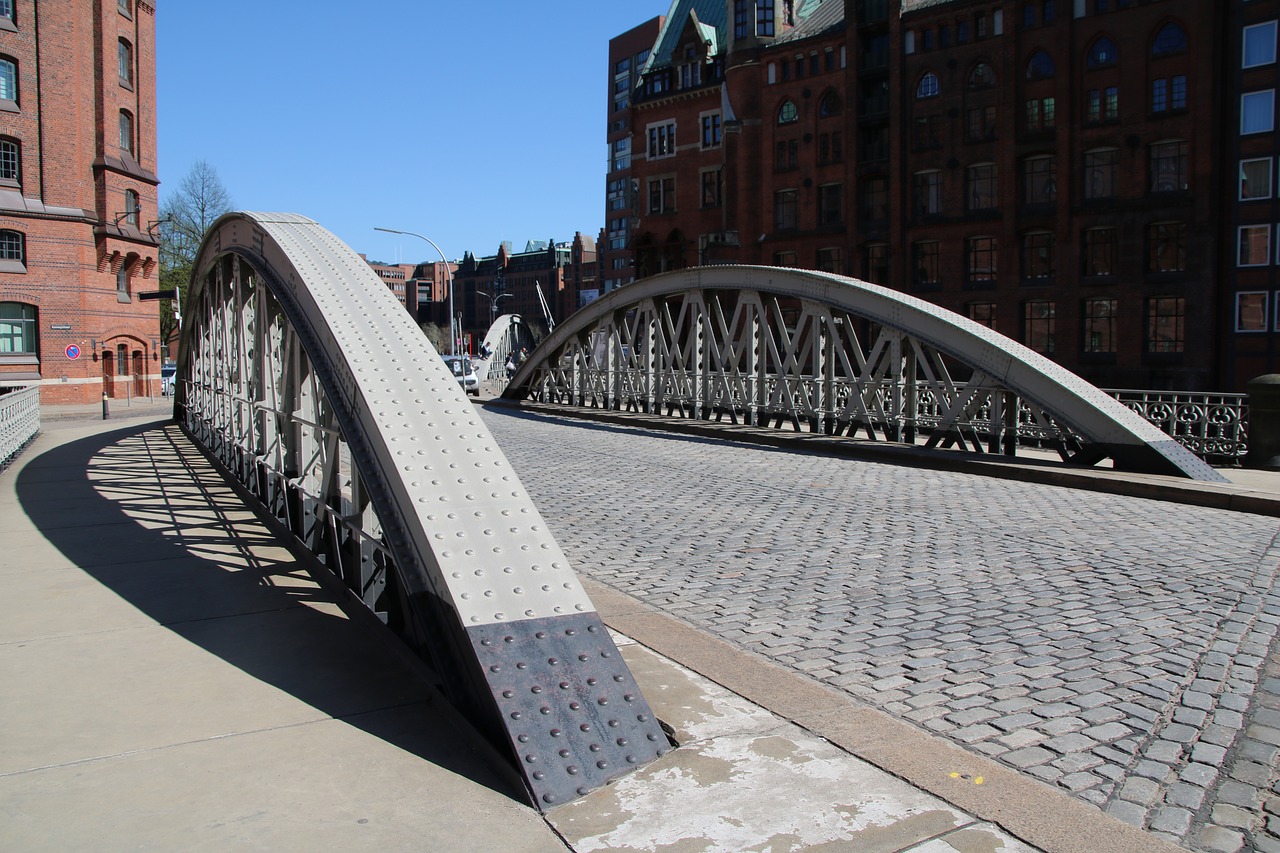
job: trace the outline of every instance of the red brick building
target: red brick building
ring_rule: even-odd
[[[1244,159],[1274,162],[1270,101],[1252,93],[1250,118],[1259,129],[1225,146],[1240,117],[1241,93],[1274,91],[1274,0],[1221,4],[1184,0],[674,0],[630,96],[631,107],[619,117],[611,87],[611,120],[629,124],[632,225],[628,240],[638,277],[683,266],[729,262],[817,268],[849,274],[920,296],[1006,333],[1103,387],[1233,390],[1246,375],[1271,369],[1273,322],[1242,346],[1224,345],[1236,305],[1239,188],[1234,178]],[[1269,228],[1249,230],[1249,251],[1274,267]],[[1255,295],[1241,303],[1246,316],[1276,315],[1275,300]],[[1267,201],[1249,206],[1260,224],[1280,221],[1269,183]],[[1241,71],[1240,43],[1247,26],[1256,52]],[[1248,292],[1275,295],[1270,270]]]
[[[143,0],[0,0],[0,385],[39,383],[43,403],[64,403],[159,395],[159,301],[141,301],[138,295],[158,287],[154,7]]]
[[[359,255],[385,283],[396,298],[416,319],[418,311],[418,281],[415,277],[415,264],[388,264],[378,261],[369,261],[365,255]]]

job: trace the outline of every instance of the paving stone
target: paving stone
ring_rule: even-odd
[[[1192,812],[1186,809],[1178,808],[1164,807],[1156,810],[1149,823],[1149,828],[1154,831],[1165,832],[1179,838],[1189,830],[1194,816]]]
[[[1219,803],[1212,808],[1211,819],[1214,824],[1225,827],[1242,829],[1247,828],[1253,823],[1253,812],[1234,805]]]

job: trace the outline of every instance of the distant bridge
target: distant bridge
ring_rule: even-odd
[[[514,399],[773,426],[811,432],[1014,455],[1020,439],[1054,449],[1067,462],[1090,466],[1109,458],[1118,469],[1219,481],[1224,478],[1169,436],[1102,391],[1021,344],[945,309],[879,286],[835,274],[770,267],[718,266],[694,268],[647,278],[614,291],[567,318],[521,368],[503,396]]]

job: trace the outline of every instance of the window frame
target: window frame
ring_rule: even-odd
[[[6,228],[0,230],[0,264],[18,264],[25,268],[26,260],[26,250],[25,233],[16,229]]]
[[[1241,268],[1252,268],[1268,266],[1272,263],[1271,243],[1273,230],[1271,225],[1266,223],[1256,223],[1237,226],[1237,254],[1236,267]],[[1257,244],[1261,233],[1261,247]]]
[[[701,145],[702,151],[721,147],[723,141],[722,118],[720,110],[700,114],[700,121],[702,134]]]
[[[1269,199],[1273,197],[1274,167],[1274,158],[1269,157],[1249,158],[1239,160],[1239,178],[1238,201],[1253,201]],[[1266,163],[1265,194],[1245,194],[1245,189],[1249,182],[1245,173],[1246,164]]]
[[[1083,353],[1093,356],[1116,355],[1118,299],[1107,295],[1084,298],[1081,313],[1082,324],[1081,347]],[[1094,344],[1094,331],[1099,324],[1105,329],[1100,338],[1105,339],[1102,344]],[[1094,308],[1106,305],[1105,311],[1095,313]]]
[[[38,359],[40,351],[39,346],[39,307],[30,303],[11,301],[0,301],[0,360],[14,360],[29,361],[33,358]],[[5,311],[12,306],[16,306],[17,311]],[[17,348],[13,348],[13,341],[17,341]],[[17,316],[5,316],[10,313]]]
[[[1151,54],[1153,58],[1160,58],[1185,52],[1189,46],[1189,40],[1185,30],[1181,25],[1173,21],[1169,21],[1156,32],[1151,45]],[[1167,44],[1168,40],[1165,34],[1176,35],[1171,46]],[[1166,44],[1162,45],[1163,40]]]
[[[1045,355],[1053,355],[1056,351],[1056,304],[1054,300],[1035,299],[1022,302],[1022,343],[1033,351]],[[1038,315],[1036,306],[1042,306]],[[1042,341],[1043,348],[1036,345]]]
[[[983,162],[969,165],[966,169],[966,185],[965,189],[966,199],[966,212],[988,211],[996,209],[999,204],[998,177],[998,165],[994,162]],[[974,202],[981,197],[978,188],[984,185],[989,195],[989,204],[980,207]],[[990,174],[982,174],[977,171],[990,169]]]
[[[1160,221],[1150,223],[1147,227],[1146,272],[1152,275],[1171,275],[1185,273],[1187,268],[1187,227],[1184,221]],[[1173,257],[1177,265],[1172,267],[1160,262],[1162,258],[1169,254],[1170,250],[1160,248],[1171,244]]]
[[[939,97],[941,93],[940,81],[936,73],[930,70],[924,72],[918,80],[914,90],[914,96],[915,100],[922,100]]]
[[[912,271],[911,269],[912,284],[917,289],[936,288],[942,286],[941,257],[941,242],[937,240],[920,240],[912,242],[911,249]]]
[[[1086,70],[1092,70],[1113,67],[1118,63],[1118,49],[1114,41],[1102,33],[1090,45],[1086,55]]]
[[[836,182],[818,185],[818,225],[823,226],[841,225],[844,221],[843,184]]]
[[[1043,283],[1056,279],[1056,236],[1053,231],[1041,230],[1023,232],[1020,242],[1020,277],[1025,282]]]
[[[1090,149],[1084,152],[1082,168],[1082,196],[1087,202],[1115,198],[1117,194],[1119,165],[1120,161],[1120,149],[1112,147]],[[1110,155],[1107,162],[1090,162],[1102,155]],[[1102,180],[1094,181],[1096,176],[1102,176]]]
[[[19,102],[20,93],[18,88],[19,76],[19,67],[16,58],[6,55],[0,54],[0,105],[5,105],[11,110],[15,110]]]
[[[1182,139],[1169,139],[1151,143],[1148,148],[1148,166],[1149,170],[1148,191],[1154,193],[1185,192],[1189,190],[1189,182],[1187,172],[1189,149],[1187,141]],[[1165,177],[1173,176],[1172,186],[1163,187]],[[1167,168],[1166,163],[1174,163],[1174,169]]]
[[[1236,292],[1233,329],[1234,333],[1249,334],[1265,333],[1269,331],[1271,292],[1263,290],[1264,291],[1240,291]],[[1245,313],[1242,298],[1250,296],[1261,297],[1260,326],[1256,328],[1246,328],[1242,321]]]
[[[787,97],[779,106],[776,116],[776,124],[779,126],[789,125],[798,122],[798,109],[793,101]]]
[[[119,112],[119,147],[122,152],[136,158],[136,126],[132,112],[122,108]]]
[[[1114,226],[1097,226],[1083,228],[1081,246],[1082,278],[1105,278],[1114,277],[1119,274],[1119,230]],[[1102,265],[1097,262],[1105,261],[1105,268],[1101,270]]]
[[[940,215],[943,211],[943,193],[942,170],[938,169],[927,169],[915,172],[912,176],[912,195],[913,211],[916,216],[927,216]]]
[[[998,238],[994,235],[975,235],[965,239],[965,268],[966,284],[970,286],[996,286],[998,279]],[[979,259],[984,257],[990,260],[989,265],[984,267],[977,263]]]
[[[130,89],[134,88],[134,53],[132,44],[125,37],[119,37],[118,42],[117,65],[118,76],[120,85]]]
[[[1241,68],[1246,69],[1260,67],[1276,63],[1277,45],[1277,20],[1266,21],[1242,27],[1241,54]],[[1251,62],[1249,56],[1250,50],[1250,37],[1251,31],[1258,32],[1266,28],[1270,30],[1269,57]]]
[[[1186,299],[1181,296],[1153,296],[1146,299],[1146,329],[1145,352],[1152,355],[1180,355],[1185,352],[1186,344],[1185,326],[1186,320]],[[1171,317],[1174,333],[1172,337],[1163,339],[1159,336],[1160,327],[1169,323]],[[1167,307],[1172,307],[1177,310],[1170,312],[1158,310]],[[1162,340],[1168,340],[1168,346],[1159,346]]]
[[[1275,88],[1251,91],[1242,93],[1240,97],[1240,136],[1274,132],[1275,127]],[[1264,98],[1266,106],[1266,126],[1250,123],[1249,108],[1247,104],[1255,102],[1259,104],[1264,103]],[[1261,121],[1260,116],[1253,121]]]
[[[0,136],[0,185],[16,187],[21,186],[21,170],[22,166],[21,149],[21,141],[14,137]],[[10,170],[13,174],[7,174]]]
[[[677,123],[675,119],[668,119],[651,123],[646,126],[646,161],[664,159],[676,156],[677,150]]]
[[[783,232],[798,230],[799,225],[799,191],[794,188],[785,188],[774,191],[774,227],[776,231]]]
[[[1057,203],[1056,182],[1056,154],[1032,154],[1024,157],[1022,162],[1023,186],[1023,203],[1027,205],[1044,205]],[[1048,164],[1048,170],[1036,168],[1038,164]]]

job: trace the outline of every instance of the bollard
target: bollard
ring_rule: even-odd
[[[1280,471],[1280,374],[1266,374],[1249,381],[1247,385],[1249,412],[1248,451],[1243,463],[1245,468]]]
[[[102,419],[105,420],[109,418],[109,399],[107,394],[105,391],[102,396]]]

